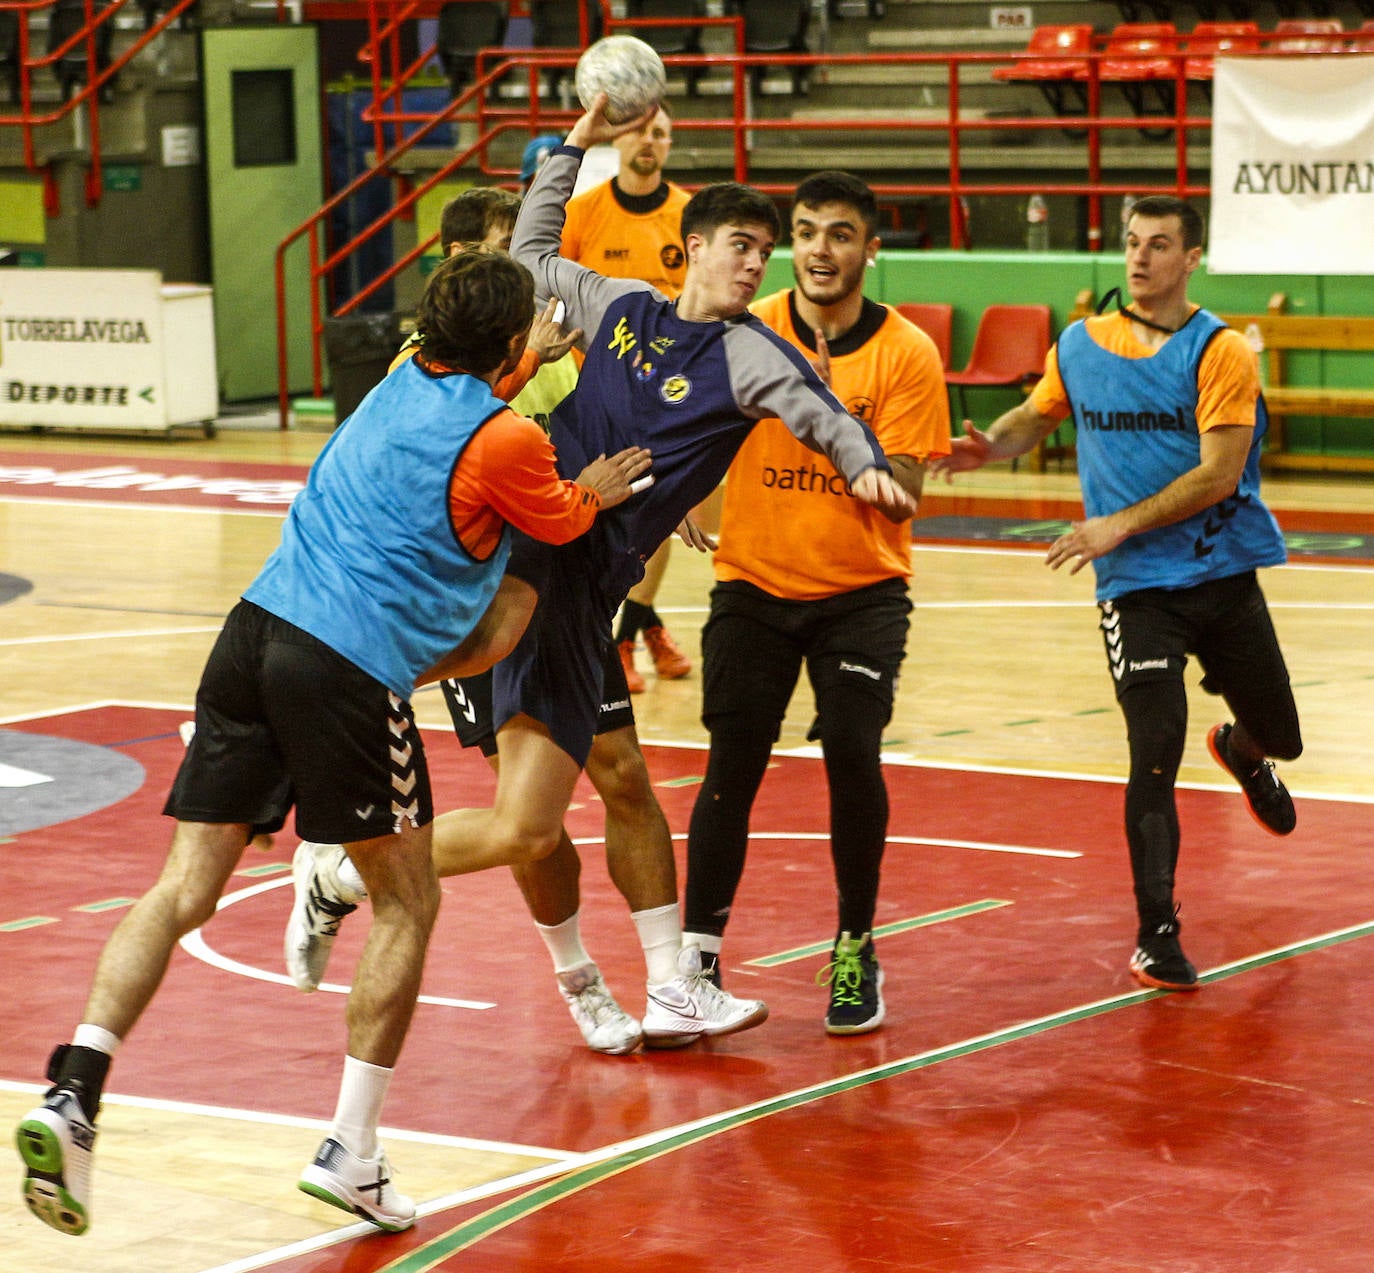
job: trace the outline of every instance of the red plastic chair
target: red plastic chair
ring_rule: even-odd
[[[1045,358],[1051,344],[1051,314],[1048,306],[1039,304],[993,304],[986,308],[979,321],[969,362],[962,370],[945,372],[945,381],[956,390],[961,420],[967,415],[964,394],[965,387],[1028,387],[1043,374]]]
[[[950,360],[952,337],[953,305],[940,303],[909,303],[896,304],[896,311],[929,335],[934,342],[939,353],[942,367],[948,371]]]
[[[1275,38],[1268,45],[1270,52],[1289,53],[1336,53],[1345,51],[1346,45],[1343,38],[1344,28],[1340,18],[1314,18],[1310,19],[1284,19],[1276,23],[1273,34]]]
[[[1088,77],[1088,63],[1085,56],[1092,52],[1093,28],[1088,24],[1043,25],[1034,29],[1025,51],[1040,57],[1020,59],[1011,66],[994,68],[992,78],[1003,82],[1032,83],[1041,89],[1055,115],[1069,114],[1070,96],[1078,114],[1086,110],[1086,96],[1081,83]]]
[[[1099,76],[1105,81],[1127,82],[1174,78],[1175,61],[1170,55],[1179,51],[1179,35],[1172,21],[1153,23],[1124,23],[1117,26],[1108,37]]]
[[[1259,25],[1253,22],[1205,22],[1198,22],[1186,41],[1187,56],[1185,66],[1185,77],[1191,81],[1210,81],[1214,74],[1214,60],[1216,56],[1257,53],[1261,46]]]
[[[1173,55],[1180,51],[1180,36],[1172,22],[1120,23],[1108,37],[1099,69],[1101,82],[1118,84],[1133,113],[1138,116],[1173,114],[1177,59]],[[1166,135],[1168,130],[1141,129],[1145,136]]]

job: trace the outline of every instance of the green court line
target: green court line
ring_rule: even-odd
[[[1079,710],[1072,713],[1075,716],[1083,716],[1113,712],[1113,708],[1099,707],[1097,708]]]
[[[253,877],[259,877],[282,873],[291,870],[291,863],[277,862],[250,867],[235,871],[234,876]]]
[[[15,932],[34,927],[58,922],[57,918],[49,917],[35,916],[0,924],[0,932]]]
[[[1006,722],[1004,727],[1017,727],[1027,725],[1043,723],[1042,718],[1028,718],[1026,719]]]
[[[81,905],[71,908],[74,912],[97,913],[133,905],[137,899],[121,897]]]
[[[995,899],[985,899],[973,903],[895,922],[875,928],[873,934],[874,938],[883,937],[989,910],[1011,905],[1010,901]],[[746,961],[745,966],[770,968],[801,959],[827,953],[832,949],[833,942],[829,940]]]
[[[549,1204],[587,1188],[599,1181],[710,1137],[789,1110],[874,1083],[1038,1035],[1160,997],[1169,992],[1140,990],[1067,1010],[772,1098],[656,1135],[611,1152],[607,1158],[570,1170],[568,1174],[519,1196],[464,1223],[388,1265],[378,1273],[426,1273],[451,1256]],[[1200,983],[1207,985],[1303,954],[1374,934],[1373,920],[1221,966],[1199,976]]]
[[[661,781],[655,785],[672,788],[699,785],[704,781],[704,775],[695,775]]]
[[[934,737],[949,737],[966,734],[973,732],[972,730],[965,728],[942,731],[937,732]]]

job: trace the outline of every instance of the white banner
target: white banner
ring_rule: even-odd
[[[1218,58],[1215,68],[1208,270],[1214,273],[1347,275],[1374,274],[1374,57],[1348,54],[1328,57],[1276,58]]]
[[[69,429],[148,430],[214,420],[218,405],[211,288],[199,285],[163,284],[157,270],[11,268],[0,270],[0,423]]]

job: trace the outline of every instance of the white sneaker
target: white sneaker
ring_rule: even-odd
[[[299,1189],[327,1203],[357,1215],[388,1232],[404,1231],[413,1225],[416,1212],[413,1200],[396,1192],[391,1183],[392,1172],[385,1153],[380,1151],[374,1159],[360,1159],[332,1137],[322,1143],[313,1162],[304,1169],[298,1183]]]
[[[323,845],[303,841],[295,851],[292,868],[294,901],[285,931],[284,952],[286,967],[295,985],[303,992],[314,991],[323,979],[333,944],[343,918],[355,911],[358,903],[366,899],[366,892],[341,845]],[[354,888],[346,880],[350,874],[358,883]]]
[[[32,1213],[56,1230],[73,1235],[83,1234],[89,1226],[92,1163],[96,1129],[86,1116],[76,1093],[68,1086],[51,1088],[42,1105],[31,1111],[17,1128],[16,1143],[26,1168],[23,1189],[25,1201]]]
[[[639,1022],[621,1008],[610,992],[594,961],[557,974],[560,992],[588,1047],[594,1051],[611,1055],[624,1055],[634,1052],[643,1040],[643,1033]]]
[[[761,1024],[768,1017],[768,1008],[762,1001],[739,999],[714,985],[702,968],[699,946],[683,946],[678,958],[678,976],[671,981],[648,987],[646,1012],[642,1024],[647,1047],[675,1047],[691,1042],[695,1037],[725,1035]]]

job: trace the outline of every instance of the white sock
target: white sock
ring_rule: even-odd
[[[381,1110],[394,1070],[367,1063],[347,1054],[331,1135],[353,1154],[364,1159],[374,1159],[381,1150],[377,1135]]]
[[[631,913],[638,932],[646,962],[648,984],[654,985],[673,980],[678,974],[677,960],[683,944],[680,915],[677,903]]]
[[[113,1057],[121,1041],[119,1037],[101,1027],[83,1023],[76,1028],[72,1041],[73,1046],[88,1048],[99,1051],[109,1056]]]
[[[568,919],[556,925],[548,926],[535,922],[535,927],[551,955],[556,973],[561,973],[592,961],[584,948],[580,934],[580,912],[575,912]]]
[[[684,946],[697,945],[702,952],[719,956],[724,938],[720,935],[684,931],[682,940]]]

